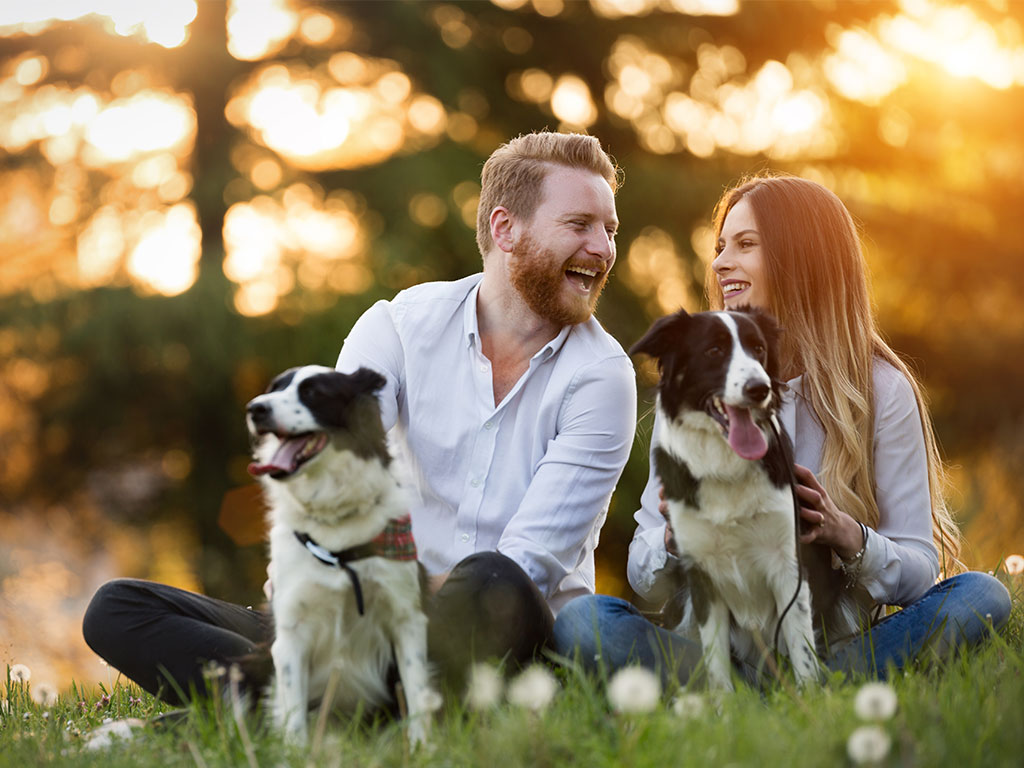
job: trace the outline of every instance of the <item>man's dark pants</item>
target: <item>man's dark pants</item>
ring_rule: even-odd
[[[270,638],[271,622],[267,613],[157,583],[122,578],[103,585],[92,599],[82,623],[86,643],[108,663],[149,692],[177,704],[192,691],[207,690],[203,671],[210,662],[226,666],[249,655]],[[514,561],[494,551],[469,555],[454,568],[443,586],[433,598],[424,598],[429,622],[428,653],[441,684],[461,695],[469,665],[476,660],[503,659],[510,670],[529,663],[551,638],[553,618],[537,587]]]

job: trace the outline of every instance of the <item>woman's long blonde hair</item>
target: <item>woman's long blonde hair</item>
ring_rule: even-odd
[[[741,198],[749,201],[760,233],[770,308],[784,330],[781,341],[781,369],[791,375],[803,372],[803,391],[825,432],[820,482],[840,509],[875,529],[880,515],[874,489],[874,423],[873,364],[876,357],[892,365],[906,377],[916,397],[925,439],[934,536],[944,573],[959,569],[960,533],[944,499],[946,476],[922,390],[914,374],[880,336],[870,302],[866,267],[856,226],[840,198],[818,183],[796,177],[771,175],[750,178],[724,193],[713,212],[716,242],[728,213]],[[713,271],[708,274],[707,293],[713,309],[722,307],[721,293]]]

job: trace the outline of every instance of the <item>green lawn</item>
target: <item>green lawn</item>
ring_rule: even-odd
[[[184,721],[162,728],[147,727],[135,738],[95,752],[84,749],[90,733],[108,718],[149,718],[163,709],[161,704],[132,686],[117,684],[108,693],[84,695],[75,688],[46,703],[46,692],[7,677],[0,727],[0,766],[271,766],[477,766],[499,768],[567,765],[586,766],[850,766],[847,745],[851,733],[864,724],[854,710],[854,699],[864,681],[845,681],[837,677],[798,695],[790,685],[778,685],[764,694],[747,689],[714,698],[702,693],[698,714],[677,715],[672,706],[674,692],[666,692],[653,713],[616,715],[609,704],[605,684],[562,668],[555,697],[541,714],[505,703],[484,712],[471,711],[454,701],[436,719],[430,748],[409,754],[400,724],[391,722],[331,721],[307,751],[290,748],[252,717],[239,720],[220,698],[193,707]],[[1014,610],[1005,632],[975,653],[901,675],[891,681],[899,704],[895,716],[879,724],[891,747],[879,766],[1024,766],[1024,576],[1004,577],[1014,594]]]

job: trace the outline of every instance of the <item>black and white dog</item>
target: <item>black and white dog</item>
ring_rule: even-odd
[[[808,571],[826,586],[834,582],[826,549],[806,546],[798,563],[792,473],[792,447],[776,416],[781,403],[776,354],[779,329],[773,318],[757,309],[732,312],[678,313],[657,320],[630,352],[656,357],[661,375],[658,396],[659,424],[654,459],[667,501],[671,528],[679,552],[684,606],[678,632],[689,635],[695,628],[704,652],[709,685],[732,690],[730,652],[757,667],[761,657],[755,638],[769,645],[782,615],[780,651],[788,655],[800,685],[819,676]],[[823,611],[835,595],[815,594],[815,607]]]
[[[255,457],[249,472],[261,479],[269,510],[271,602],[275,631],[271,652],[275,674],[271,692],[274,724],[298,743],[306,741],[308,709],[324,696],[331,674],[337,675],[336,705],[354,713],[360,702],[369,710],[393,701],[387,682],[391,666],[395,663],[407,697],[410,742],[418,744],[427,738],[430,714],[441,702],[430,683],[427,660],[427,620],[423,611],[420,574],[407,516],[407,504],[392,473],[376,394],[385,382],[379,374],[364,368],[348,376],[326,367],[309,366],[287,370],[274,379],[266,392],[247,403],[247,420]]]

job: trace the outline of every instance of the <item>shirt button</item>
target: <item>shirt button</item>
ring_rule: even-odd
[[[470,538],[469,533],[465,533],[461,535],[461,540],[464,542],[468,542]]]
[[[483,372],[487,372],[488,369],[486,365],[482,364],[480,366],[480,371]]]
[[[484,424],[484,428],[488,430],[489,430],[493,428],[493,423],[489,421]]]
[[[477,478],[473,478],[470,482],[471,486],[475,488],[479,486],[481,481]]]

